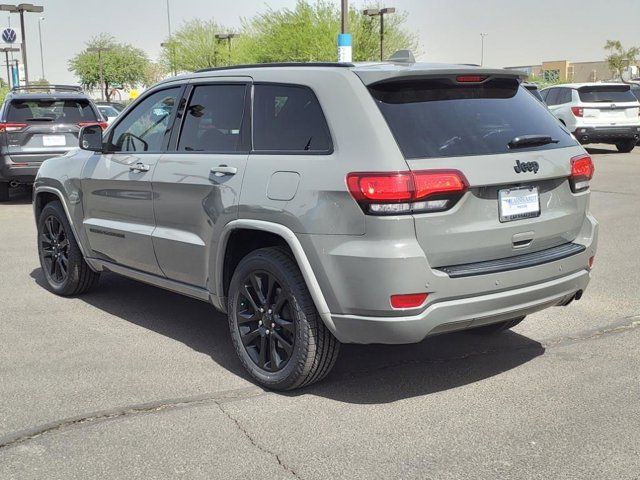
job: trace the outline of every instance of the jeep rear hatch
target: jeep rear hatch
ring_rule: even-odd
[[[431,266],[435,268],[504,258],[547,249],[571,242],[576,238],[583,224],[587,207],[587,197],[576,190],[588,188],[588,180],[577,188],[570,183],[572,159],[587,170],[591,159],[579,160],[584,151],[554,117],[520,85],[517,76],[463,73],[437,77],[388,79],[367,86],[387,122],[407,162],[413,188],[419,198],[412,198],[409,213],[413,215],[418,239],[426,254]],[[394,214],[397,209],[379,206],[369,214]],[[375,193],[375,181],[366,188]],[[350,187],[353,193],[355,182],[352,178]]]

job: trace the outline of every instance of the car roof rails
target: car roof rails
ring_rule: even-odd
[[[25,92],[36,91],[40,92],[44,91],[55,92],[84,92],[81,86],[50,84],[35,85],[31,84],[33,85],[14,86],[11,91],[14,92]]]
[[[410,50],[398,50],[392,55],[388,59],[389,62],[396,63],[417,63],[413,54]]]

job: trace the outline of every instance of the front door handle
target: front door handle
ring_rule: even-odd
[[[142,163],[143,162],[138,162],[130,166],[129,169],[132,172],[147,172],[150,170],[150,166]]]
[[[232,167],[225,165],[219,165],[219,166],[211,168],[210,172],[210,176],[212,175],[216,177],[222,177],[226,175],[234,175],[238,172],[236,167]]]

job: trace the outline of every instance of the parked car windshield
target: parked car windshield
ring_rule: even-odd
[[[95,112],[91,106],[89,101],[85,99],[15,99],[10,102],[6,118],[8,122],[31,123],[64,123],[71,124],[85,122],[97,121],[97,117]]]
[[[586,103],[608,103],[633,102],[637,101],[636,97],[632,93],[628,85],[612,86],[596,86],[582,87],[578,89],[580,100]]]
[[[506,153],[510,151],[508,144],[516,137],[527,135],[551,136],[557,143],[528,147],[529,151],[572,146],[577,144],[550,112],[514,79],[494,79],[478,84],[459,84],[447,79],[390,82],[371,86],[370,90],[406,158],[442,157]]]

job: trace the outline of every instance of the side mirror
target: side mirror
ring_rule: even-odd
[[[89,125],[81,128],[79,135],[79,145],[81,149],[96,152],[103,152],[103,132],[100,125]]]

